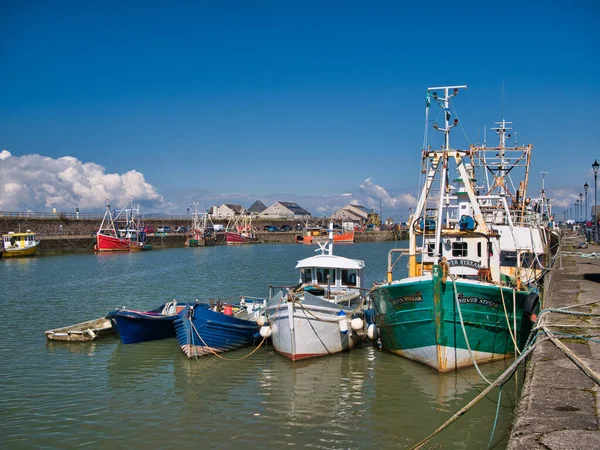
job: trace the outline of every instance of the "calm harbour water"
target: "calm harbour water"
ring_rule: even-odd
[[[486,387],[473,368],[441,375],[422,365],[381,351],[370,345],[340,355],[293,363],[266,346],[242,361],[252,348],[225,353],[226,360],[210,357],[187,360],[174,339],[129,345],[111,337],[89,343],[47,342],[43,331],[99,317],[116,307],[150,309],[173,298],[183,301],[268,295],[268,285],[292,284],[297,281],[296,261],[314,255],[315,246],[273,244],[161,250],[141,253],[55,256],[0,261],[0,280],[4,320],[0,328],[0,355],[3,391],[0,401],[0,446],[7,448],[259,448],[307,447],[314,448],[407,448],[427,436]],[[437,437],[425,448],[486,449],[494,424],[498,394],[497,389]],[[336,254],[365,260],[368,285],[385,278],[387,254],[394,242],[336,245]],[[505,448],[519,388],[513,379],[503,390],[492,448]],[[511,361],[481,366],[488,378],[500,375]]]

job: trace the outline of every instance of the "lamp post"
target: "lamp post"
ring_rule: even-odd
[[[600,165],[596,159],[592,166],[594,173],[594,211],[592,215],[593,216],[595,233],[595,238],[594,243],[598,243],[598,236],[597,213],[596,209],[597,207],[597,176]]]
[[[580,223],[583,223],[583,194],[581,193],[579,194],[580,216]]]
[[[586,225],[585,228],[586,238],[586,242],[588,241],[588,237],[587,222],[588,224],[587,218],[588,218],[587,214],[589,213],[588,206],[588,190],[589,186],[587,182],[584,184],[585,200],[585,201],[584,221]]]
[[[587,224],[587,218],[588,218],[587,214],[589,213],[588,208],[588,190],[589,186],[587,182],[584,184],[585,200],[585,209],[584,218]]]

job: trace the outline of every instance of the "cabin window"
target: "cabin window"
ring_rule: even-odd
[[[320,284],[327,284],[328,280],[327,276],[329,275],[329,282],[332,284],[336,283],[335,282],[335,276],[334,269],[326,268],[318,268],[316,269],[317,279],[317,283]]]
[[[357,284],[357,271],[354,269],[342,269],[342,283],[343,285],[352,286],[356,286]]]
[[[309,284],[312,282],[311,269],[309,268],[303,268],[305,269],[301,269],[301,282],[304,284]]]
[[[435,243],[431,243],[427,244],[427,252],[428,256],[432,257],[434,256],[435,248]]]
[[[452,256],[455,257],[466,257],[467,255],[467,243],[465,242],[453,242],[452,247]]]
[[[477,246],[477,256],[480,257],[481,257],[482,246],[480,241],[479,243],[478,241]]]
[[[502,251],[500,254],[500,262],[501,266],[506,267],[516,267],[517,265],[517,254],[516,252],[508,251]]]

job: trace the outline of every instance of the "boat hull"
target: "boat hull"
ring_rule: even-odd
[[[260,328],[255,321],[244,320],[209,309],[209,305],[199,303],[185,307],[174,322],[177,339],[181,349],[188,358],[211,355],[250,346],[259,340],[258,332]]]
[[[386,350],[430,366],[442,373],[473,365],[473,357],[478,364],[504,359],[515,354],[515,348],[509,327],[516,330],[516,341],[519,347],[523,346],[531,328],[530,316],[523,311],[529,293],[524,291],[514,291],[510,288],[490,284],[456,280],[456,296],[451,279],[444,283],[437,277],[420,277],[414,280],[409,279],[382,285],[370,292],[375,310],[375,320],[381,339],[382,347]],[[458,295],[467,341],[465,338],[456,301]],[[503,302],[508,314],[508,322],[505,314]]]
[[[126,252],[130,251],[131,247],[131,241],[127,239],[110,236],[103,234],[97,233],[97,242],[95,248],[96,252],[116,252],[121,251]]]
[[[66,341],[73,342],[85,342],[95,340],[101,337],[115,333],[115,330],[112,325],[111,321],[105,318],[100,318],[68,326],[46,331],[45,333],[48,340]]]
[[[39,247],[39,242],[34,245],[26,248],[12,249],[5,249],[2,253],[2,258],[18,257],[22,257],[33,256],[36,254]]]
[[[256,243],[257,239],[253,237],[247,236],[237,233],[227,231],[226,234],[226,244],[230,245],[233,244],[245,244]]]
[[[162,314],[165,305],[161,305],[158,309],[150,311],[122,310],[116,310],[107,314],[106,318],[110,320],[113,325],[123,344],[130,344],[163,339],[175,337],[175,331],[173,323],[177,316],[176,314]],[[179,312],[183,307],[179,307]]]
[[[347,323],[347,331],[343,332],[340,328],[340,311],[344,311],[346,318],[350,317],[353,311],[352,307],[343,307],[332,303],[306,292],[301,302],[290,302],[283,300],[281,293],[272,299],[267,307],[267,316],[271,324],[271,337],[274,349],[279,353],[294,361],[328,355],[350,350],[365,340],[366,336],[364,330],[354,331]],[[357,314],[362,317],[362,310]]]

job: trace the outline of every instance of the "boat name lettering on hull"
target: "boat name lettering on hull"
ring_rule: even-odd
[[[465,259],[449,259],[448,263],[450,267],[468,267],[477,269],[481,268],[481,263],[482,262]]]
[[[462,293],[459,293],[458,296],[459,303],[464,304],[476,304],[490,307],[494,309],[498,308],[499,304],[496,302],[490,299],[473,296],[466,296]]]
[[[420,292],[417,292],[416,294],[405,296],[399,297],[395,299],[392,300],[391,303],[396,306],[406,303],[411,302],[422,302],[423,300],[422,296]]]

